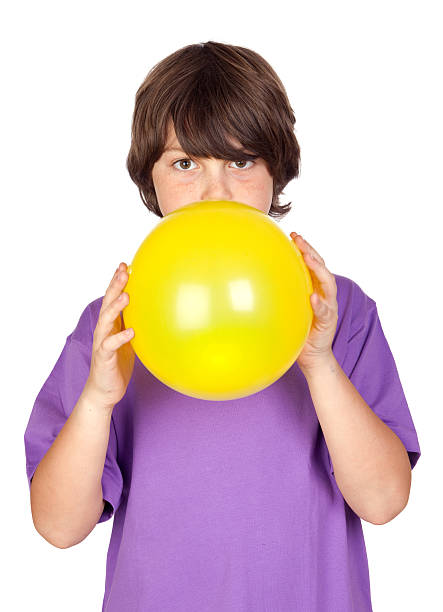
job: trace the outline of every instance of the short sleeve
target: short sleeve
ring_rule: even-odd
[[[30,490],[33,475],[39,463],[49,449],[72,412],[81,394],[89,374],[93,335],[91,323],[91,312],[89,304],[82,314],[75,329],[67,338],[64,346],[52,370],[40,390],[35,400],[24,435],[24,439],[28,485]],[[103,522],[109,519],[120,504],[123,487],[122,475],[117,460],[117,437],[113,418],[111,418],[110,432],[102,479],[103,498],[106,502],[104,510],[98,522]]]
[[[395,361],[382,328],[375,301],[368,297],[357,284],[351,281],[352,285],[347,301],[346,310],[341,323],[342,333],[346,333],[345,354],[341,367],[367,404],[388,427],[397,435],[404,445],[410,459],[411,469],[415,466],[421,454],[418,438],[401,383]],[[330,467],[333,474],[332,462],[329,456]]]

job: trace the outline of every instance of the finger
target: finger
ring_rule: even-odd
[[[121,292],[101,313],[99,317],[94,335],[95,342],[100,346],[104,339],[112,333],[115,329],[116,324],[119,332],[121,328],[120,315],[122,311],[129,303],[129,295],[125,292]]]
[[[297,243],[309,268],[313,270],[314,274],[320,273],[319,278],[315,277],[313,280],[316,288],[326,295],[333,295],[335,300],[337,289],[334,275],[328,270],[323,259],[311,245],[299,235],[292,231],[291,236]],[[324,283],[330,283],[325,289]],[[326,275],[321,273],[322,268],[326,273]]]
[[[316,292],[311,295],[311,303],[314,312],[317,317],[324,318],[330,315],[332,309],[326,300],[322,299],[322,297]]]
[[[121,331],[115,334],[106,337],[101,344],[100,348],[103,354],[104,358],[111,358],[114,352],[124,344],[134,337],[134,331],[132,328],[128,328]]]
[[[311,254],[315,258],[324,265],[325,262],[318,252],[300,235],[293,232],[290,236],[294,235],[294,240],[302,252],[307,252]]]
[[[119,265],[115,272],[113,277],[106,291],[105,295],[103,299],[100,313],[106,309],[113,301],[119,294],[123,289],[129,277],[126,271],[126,264],[123,262],[119,264]]]
[[[304,258],[308,267],[312,270],[311,279],[314,274],[313,283],[316,292],[324,296],[325,300],[332,305],[335,302],[337,293],[337,287],[334,275],[328,270],[324,264],[319,261],[309,253],[305,253]]]

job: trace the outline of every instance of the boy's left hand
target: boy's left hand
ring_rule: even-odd
[[[295,232],[289,234],[301,252],[310,272],[314,291],[310,298],[312,308],[314,316],[310,332],[301,352],[297,358],[297,362],[301,370],[310,370],[332,354],[332,343],[336,330],[338,318],[337,289],[335,277],[326,267],[323,259],[311,245]]]

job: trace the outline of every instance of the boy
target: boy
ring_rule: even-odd
[[[360,518],[379,524],[388,520],[407,503],[410,472],[420,456],[420,447],[393,358],[379,321],[376,304],[353,280],[329,273],[318,253],[298,236],[297,243],[309,265],[317,295],[312,302],[317,322],[299,359],[276,383],[246,398],[221,402],[198,400],[174,391],[155,378],[134,355],[130,342],[135,330],[123,330],[121,312],[130,297],[123,292],[128,278],[126,263],[121,263],[104,296],[87,305],[52,371],[38,395],[24,436],[34,524],[40,534],[61,549],[80,543],[98,523],[115,516],[108,554],[103,611],[254,611],[365,612],[372,611],[367,560]],[[279,205],[279,196],[288,182],[299,175],[300,150],[293,131],[295,119],[281,81],[266,61],[249,49],[214,42],[182,48],[155,66],[137,92],[127,167],[147,208],[159,217],[191,201],[214,199],[242,201],[280,219],[291,207]],[[371,481],[371,472],[390,486],[387,495]],[[397,503],[390,491],[393,482],[401,491]],[[372,453],[368,434],[378,441]],[[382,500],[391,513],[378,512]],[[328,359],[316,360],[320,351]]]

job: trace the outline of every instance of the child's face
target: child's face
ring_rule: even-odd
[[[186,204],[193,202],[207,200],[226,200],[242,202],[258,209],[268,214],[271,205],[273,192],[273,180],[263,159],[259,158],[253,161],[246,161],[239,158],[236,162],[212,158],[197,158],[190,160],[182,150],[176,136],[174,128],[171,124],[164,152],[153,166],[152,175],[156,195],[161,212],[165,215]],[[230,143],[240,148],[240,143],[234,139]],[[174,151],[168,151],[169,147],[179,149]]]

